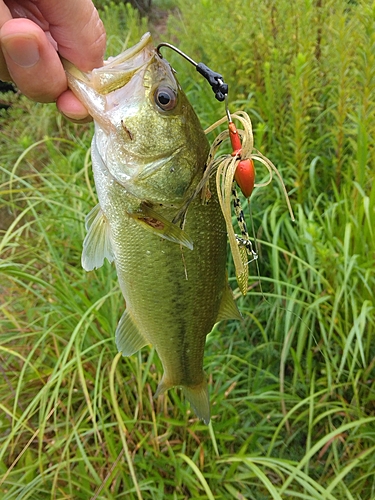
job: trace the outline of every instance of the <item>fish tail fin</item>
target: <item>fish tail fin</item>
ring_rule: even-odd
[[[210,421],[210,403],[208,391],[208,386],[205,377],[201,384],[193,387],[183,386],[182,387],[183,392],[186,398],[190,403],[197,416],[204,421],[205,424],[208,425]]]
[[[205,424],[208,425],[210,421],[210,405],[207,382],[205,376],[203,381],[198,385],[192,387],[186,386],[181,386],[183,392],[186,398],[190,403],[197,416],[204,421]],[[156,398],[162,394],[173,386],[163,374],[162,379],[159,384],[155,393],[154,398]]]

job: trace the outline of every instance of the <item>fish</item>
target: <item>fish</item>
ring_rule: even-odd
[[[210,145],[194,110],[183,91],[170,64],[156,51],[150,34],[146,33],[137,44],[105,62],[103,66],[85,74],[66,61],[64,63],[69,86],[86,107],[94,120],[95,130],[91,145],[92,165],[98,203],[86,217],[87,233],[83,243],[82,266],[87,271],[100,268],[106,259],[115,264],[119,283],[126,305],[115,332],[116,346],[123,356],[131,356],[146,345],[153,345],[163,365],[163,374],[155,394],[156,398],[172,387],[180,387],[198,417],[208,424],[210,420],[210,405],[207,378],[203,369],[204,352],[206,337],[217,322],[227,319],[241,319],[227,276],[227,238],[225,222],[215,188],[215,182],[205,187],[206,196],[202,197],[201,186]]]

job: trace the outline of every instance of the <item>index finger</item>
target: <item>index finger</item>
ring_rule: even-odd
[[[53,38],[57,44],[58,51],[62,56],[70,61],[83,71],[88,71],[103,64],[103,59],[106,43],[106,39],[104,27],[98,13],[91,0],[38,0],[38,7],[41,13],[49,23],[49,30]]]

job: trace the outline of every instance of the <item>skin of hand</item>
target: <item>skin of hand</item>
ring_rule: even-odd
[[[90,120],[87,110],[67,87],[67,79],[58,54],[70,61],[82,71],[89,71],[102,65],[106,42],[104,26],[91,0],[0,0],[0,80],[13,81],[21,92],[31,99],[40,102],[56,102],[58,110],[74,122],[84,122]]]

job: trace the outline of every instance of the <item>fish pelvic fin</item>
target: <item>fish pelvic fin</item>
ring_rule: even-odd
[[[193,242],[185,232],[176,224],[168,220],[150,207],[145,204],[142,204],[138,212],[130,213],[128,215],[136,221],[145,229],[160,237],[178,244],[180,244],[191,250],[193,249]]]
[[[210,421],[210,405],[208,389],[208,386],[205,375],[203,381],[198,385],[190,387],[188,386],[181,386],[184,395],[189,402],[194,411],[198,417],[203,420],[206,425],[208,425]],[[156,398],[161,395],[169,389],[173,387],[174,385],[170,383],[164,374],[157,388],[154,398]]]
[[[218,322],[224,320],[233,319],[238,320],[242,320],[242,317],[234,300],[233,293],[228,283],[226,283],[223,293],[219,309],[218,316],[216,321]]]
[[[86,218],[85,225],[87,233],[83,243],[83,248],[81,260],[82,266],[86,271],[90,271],[99,268],[103,265],[105,257],[111,262],[115,259],[112,250],[109,231],[110,231],[108,222],[98,204],[90,211]]]
[[[139,330],[130,314],[128,310],[125,310],[118,324],[115,334],[115,339],[118,350],[122,355],[126,357],[130,356],[135,353],[143,347],[149,343]]]

